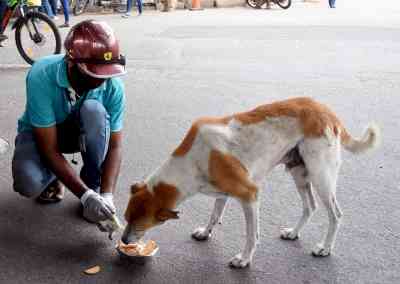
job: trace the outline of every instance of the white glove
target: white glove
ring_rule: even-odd
[[[113,208],[113,213],[114,211],[113,215],[116,211],[116,208],[113,201],[113,193],[101,193],[101,197],[104,199],[108,206],[111,206],[109,207]]]
[[[99,230],[103,232],[108,232],[108,236],[110,240],[112,240],[113,234],[116,231],[121,230],[122,226],[116,214],[113,214],[112,218],[104,221],[99,221],[98,226]],[[111,193],[101,193],[101,195],[104,199],[107,204],[111,207],[114,208],[114,212],[116,211],[115,206],[113,200],[113,194]]]
[[[107,200],[94,191],[92,190],[87,190],[82,196],[80,200],[83,205],[83,216],[90,221],[97,223],[104,220],[111,219],[113,214],[115,213],[115,207],[111,201]]]

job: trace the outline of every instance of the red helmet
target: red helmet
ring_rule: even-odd
[[[82,71],[92,77],[99,78],[109,78],[123,75],[126,73],[125,66],[125,58],[119,52],[119,45],[112,29],[106,22],[101,22],[93,20],[85,20],[72,27],[67,36],[64,43],[67,58],[71,61],[77,63]]]

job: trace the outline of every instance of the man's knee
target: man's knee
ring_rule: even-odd
[[[42,165],[38,157],[33,153],[29,153],[30,155],[26,153],[30,151],[21,151],[26,149],[19,149],[17,145],[17,148],[13,158],[12,165],[13,187],[15,191],[26,197],[31,198],[37,197],[55,177],[51,172]],[[18,153],[18,149],[21,150]]]
[[[109,116],[106,110],[103,105],[99,102],[95,100],[89,99],[84,102],[80,110],[80,114],[83,133],[84,133],[84,139],[86,147],[90,148],[89,152],[93,152],[99,153],[101,157],[103,157],[107,148],[110,134],[110,127]]]
[[[83,102],[81,107],[80,110],[80,116],[83,128],[85,128],[89,130],[91,129],[98,128],[104,128],[107,126],[107,122],[109,118],[108,114],[105,108],[104,107],[99,101],[91,99],[88,99]]]
[[[49,178],[48,180],[44,180],[39,178],[38,177],[33,175],[28,172],[24,172],[26,173],[20,173],[17,175],[13,173],[13,188],[15,192],[17,192],[23,196],[29,198],[34,198],[40,195],[47,186],[52,180]]]

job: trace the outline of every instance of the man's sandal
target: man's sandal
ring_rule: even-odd
[[[53,203],[60,202],[64,197],[64,190],[65,192],[64,185],[63,186],[62,183],[57,180],[56,180],[49,185],[37,198],[37,201],[41,203]]]

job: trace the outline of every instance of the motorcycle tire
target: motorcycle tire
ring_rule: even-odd
[[[252,8],[259,9],[258,2],[257,0],[246,0],[247,5],[251,7]]]
[[[276,2],[275,3],[280,7],[283,9],[288,9],[291,5],[291,0],[276,0]]]

